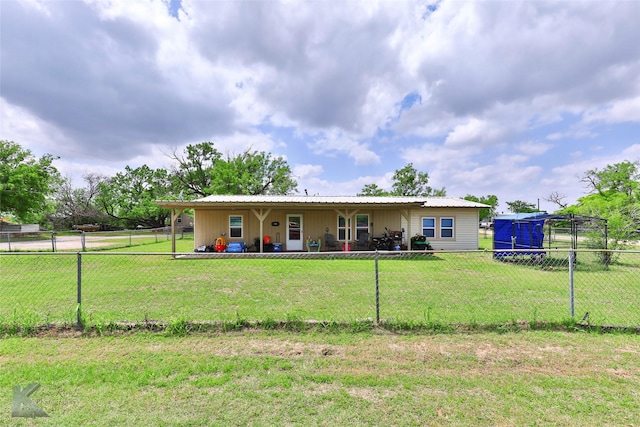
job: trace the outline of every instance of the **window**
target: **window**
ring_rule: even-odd
[[[440,237],[443,238],[453,238],[454,236],[454,219],[452,218],[440,218]]]
[[[357,240],[362,233],[369,233],[369,214],[361,214],[355,216],[356,227],[355,234]],[[345,240],[345,236],[347,235],[347,228],[348,230],[348,240],[352,240],[352,233],[351,229],[347,225],[351,226],[350,217],[348,222],[343,216],[338,216],[338,240]]]
[[[422,234],[427,237],[430,238],[435,238],[435,218],[429,217],[423,217],[422,220]]]
[[[243,238],[243,217],[241,216],[231,215],[233,216],[229,216],[229,238]]]
[[[361,215],[356,215],[356,239],[360,239],[361,234],[365,233],[370,234],[369,231],[369,216],[368,214],[365,214]]]

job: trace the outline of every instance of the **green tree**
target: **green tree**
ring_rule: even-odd
[[[506,202],[509,209],[512,213],[530,213],[538,211],[535,204],[519,200],[517,200],[510,202]]]
[[[388,196],[389,194],[390,193],[381,188],[376,184],[371,183],[373,184],[366,184],[363,188],[360,193],[357,194],[357,196]]]
[[[638,182],[640,175],[638,169],[638,162],[625,161],[612,165],[608,165],[602,170],[595,169],[586,171],[582,178],[582,182],[586,183],[591,192],[596,192],[601,195],[605,196],[609,194],[620,193],[624,194],[629,197],[637,196]]]
[[[579,199],[577,204],[569,206],[561,212],[605,219],[607,223],[607,246],[611,249],[623,249],[628,247],[631,241],[637,241],[637,231],[640,227],[640,196],[637,192],[639,184],[638,162],[623,161],[623,162],[607,166],[601,170],[595,169],[586,171],[581,181],[587,184],[591,193]],[[604,247],[604,234],[601,230],[590,234],[590,244],[594,247],[600,248]]]
[[[286,161],[281,157],[272,157],[269,153],[246,150],[241,155],[223,157],[212,142],[205,142],[187,146],[183,155],[174,151],[170,158],[174,160],[176,164],[172,171],[176,181],[186,192],[186,196],[203,197],[213,194],[247,194],[251,195],[268,194],[288,194],[296,192],[297,184],[293,178],[291,170]]]
[[[428,185],[429,177],[427,172],[420,172],[416,170],[412,162],[400,169],[394,171],[393,180],[391,192],[379,188],[376,184],[366,184],[358,194],[360,196],[419,196],[423,197],[446,196],[446,191],[444,187],[440,189],[434,189]]]
[[[170,211],[160,207],[155,201],[162,199],[169,199],[173,197],[173,182],[169,173],[164,169],[154,170],[144,165],[134,169],[126,165],[125,171],[105,180],[100,182],[97,200],[114,224],[127,228],[134,228],[139,226],[148,227],[161,227],[165,226],[170,216]]]
[[[50,154],[46,154],[39,158],[34,157],[30,150],[23,149],[20,145],[12,141],[0,140],[0,214],[6,214],[14,216],[18,220],[24,222],[42,222],[48,209],[48,197],[54,193],[61,180],[59,173],[52,163],[56,158]]]
[[[248,150],[237,156],[227,156],[224,161],[218,161],[213,171],[212,188],[215,194],[242,194],[246,195],[289,194],[296,190],[297,184],[293,179],[291,170],[286,161],[281,157],[273,157],[267,153]]]
[[[189,145],[184,149],[184,154],[179,154],[175,149],[169,157],[178,164],[172,169],[172,175],[182,189],[186,191],[186,195],[198,197],[204,197],[214,193],[212,184],[213,176],[213,171],[222,158],[222,154],[215,148],[212,142],[203,142],[193,145]]]
[[[412,163],[410,163],[402,168],[395,171],[393,177],[393,181],[391,195],[400,196],[445,196],[446,194],[444,187],[440,189],[434,189],[428,185],[429,177],[427,172],[420,172],[416,170]]]
[[[482,221],[495,217],[497,209],[498,203],[498,197],[494,195],[490,195],[477,197],[472,195],[468,195],[463,198],[467,200],[489,205],[492,208],[480,209],[479,214],[479,219]]]

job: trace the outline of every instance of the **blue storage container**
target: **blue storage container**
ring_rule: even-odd
[[[245,252],[247,251],[247,247],[245,243],[243,242],[230,242],[227,246],[227,252],[236,253],[240,253]]]

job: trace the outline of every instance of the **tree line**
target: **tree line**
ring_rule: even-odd
[[[11,141],[0,140],[0,217],[7,216],[16,221],[27,223],[37,223],[57,229],[68,229],[77,224],[105,224],[111,228],[162,227],[168,223],[170,213],[156,204],[156,200],[189,200],[215,194],[280,195],[297,193],[297,183],[286,160],[264,152],[248,150],[236,155],[220,153],[212,141],[189,145],[181,152],[174,150],[167,154],[170,164],[168,168],[153,169],[145,165],[134,168],[129,166],[112,177],[89,172],[83,176],[83,186],[76,188],[68,177],[62,177],[53,164],[57,158],[48,153],[37,159],[30,151]],[[555,191],[545,199],[558,205],[558,213],[569,213],[607,219],[610,236],[619,243],[634,239],[640,229],[640,174],[638,162],[625,161],[600,169],[587,170],[581,178],[589,193],[570,206],[565,201],[566,197]],[[428,173],[418,170],[410,163],[394,172],[391,189],[387,191],[375,184],[365,184],[357,196],[418,196],[431,197],[446,196],[446,189],[430,187]],[[487,204],[489,208],[480,210],[480,221],[496,216],[498,198],[494,195],[476,196],[467,194],[464,199]],[[535,204],[520,200],[505,202],[512,213],[537,211]]]
[[[83,186],[75,188],[70,178],[62,177],[53,165],[54,156],[47,154],[38,159],[15,142],[1,140],[0,145],[0,214],[10,216],[17,221],[37,223],[59,230],[82,224],[101,224],[109,228],[162,227],[168,223],[170,212],[156,204],[156,200],[195,199],[214,194],[277,195],[293,194],[297,192],[297,185],[290,167],[282,157],[274,157],[270,153],[247,150],[238,155],[222,154],[211,141],[189,145],[181,152],[174,149],[167,156],[172,164],[167,168],[153,169],[146,165],[134,168],[129,166],[112,177],[90,172],[83,176]],[[394,173],[390,192],[372,184],[365,185],[358,196],[446,196],[445,188],[435,189],[430,186],[428,173],[419,171],[411,163]],[[496,196],[474,198],[478,201],[498,205]]]
[[[52,163],[57,158],[49,154],[38,158],[15,142],[0,140],[0,215],[10,216],[17,221],[49,225],[55,229],[68,229],[77,224],[106,224],[109,228],[162,227],[167,224],[170,213],[156,204],[156,200],[192,199],[214,194],[289,194],[297,191],[297,183],[287,162],[281,157],[277,157],[265,152],[247,150],[238,155],[224,154],[217,150],[212,142],[204,142],[187,146],[183,152],[173,151],[167,155],[171,163],[171,167],[154,169],[146,165],[134,168],[129,166],[112,177],[89,172],[83,176],[83,187],[75,188],[69,177],[62,177]]]

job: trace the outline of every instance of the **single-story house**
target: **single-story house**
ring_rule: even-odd
[[[259,239],[259,251],[264,251],[265,240],[280,244],[283,251],[306,251],[305,242],[310,239],[324,241],[327,234],[331,234],[345,249],[355,247],[360,238],[381,236],[387,230],[402,233],[402,243],[406,246],[411,237],[418,234],[426,236],[434,250],[476,250],[479,244],[478,224],[479,220],[479,210],[489,206],[479,203],[451,197],[371,197],[349,196],[229,195],[213,195],[190,201],[171,200],[157,202],[160,206],[171,210],[172,230],[175,239],[175,223],[186,208],[194,211],[194,248],[214,242],[218,237],[223,236],[227,242],[244,242],[249,246]]]

